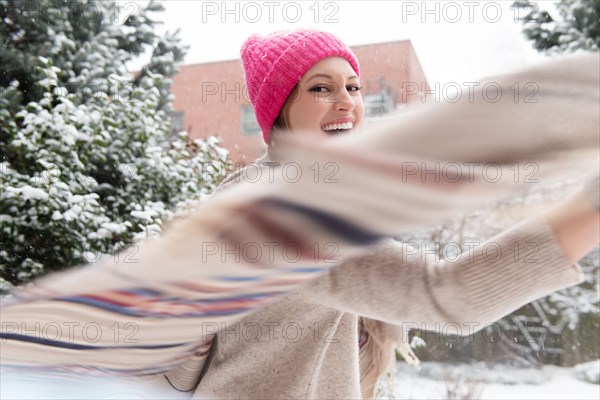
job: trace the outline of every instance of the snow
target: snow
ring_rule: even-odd
[[[121,234],[126,231],[127,231],[127,227],[126,225],[121,223],[105,222],[106,223],[102,223],[101,227],[113,233],[117,234]]]
[[[133,217],[150,222],[154,219],[152,218],[158,215],[158,214],[155,210],[135,211],[135,210],[130,213]]]
[[[405,399],[430,399],[471,398],[485,400],[500,399],[504,400],[515,399],[538,399],[542,400],[561,399],[581,400],[586,399],[598,400],[600,396],[600,386],[577,379],[577,368],[570,368],[551,366],[544,366],[540,369],[528,368],[520,368],[504,365],[489,365],[484,363],[462,364],[453,365],[433,362],[423,362],[420,371],[404,363],[398,363],[396,379],[392,393],[388,393],[388,398]],[[594,363],[596,371],[600,368],[600,362]],[[456,397],[449,396],[450,392],[460,394]]]
[[[117,400],[134,399],[183,399],[190,396],[185,393],[179,393],[172,391],[168,393],[162,393],[160,388],[154,388],[150,385],[142,385],[134,386],[130,385],[131,379],[125,378],[121,379],[117,378],[106,379],[78,374],[68,375],[54,375],[33,372],[27,375],[23,374],[17,375],[11,372],[0,370],[1,374],[0,398],[4,399],[23,400],[43,399],[66,400],[87,399],[106,400],[113,399]]]
[[[587,382],[596,384],[600,384],[600,360],[597,360],[585,363],[576,366],[575,369],[576,376],[580,379]]]
[[[514,367],[502,365],[488,365],[481,363],[452,365],[442,363],[424,362],[420,371],[404,363],[398,363],[398,372],[393,393],[388,392],[378,398],[399,399],[478,399],[485,400],[500,399],[504,400],[517,399],[521,400],[536,399],[544,400],[563,399],[579,400],[600,398],[600,386],[577,380],[575,368],[564,368],[552,366],[545,366],[540,369]],[[16,375],[7,371],[1,371],[0,398],[25,399],[140,399],[188,398],[185,393],[160,392],[161,387],[154,387],[155,383],[145,381],[141,378],[139,386],[134,378],[96,378],[77,374],[73,376],[55,376],[32,373]],[[68,393],[63,392],[66,385]]]
[[[9,187],[6,188],[7,192],[14,192],[20,194],[24,200],[47,200],[49,196],[48,197],[48,193],[41,189],[35,188],[27,185],[17,188]]]

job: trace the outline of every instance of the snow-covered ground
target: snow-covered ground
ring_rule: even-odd
[[[540,369],[522,368],[500,365],[489,365],[482,363],[451,365],[442,363],[426,362],[421,365],[420,371],[404,363],[398,363],[396,381],[392,392],[388,397],[392,399],[488,399],[538,399],[542,400],[557,399],[569,399],[573,400],[588,399],[600,400],[600,385],[586,382],[577,378],[576,369],[551,366],[545,366]],[[600,363],[596,363],[592,368],[600,368]]]
[[[423,362],[420,371],[404,363],[398,363],[396,380],[381,398],[409,400],[459,399],[463,400],[512,399],[527,400],[531,399],[550,400],[555,399],[566,400],[600,399],[600,385],[586,382],[577,378],[576,368],[564,368],[549,366],[538,369],[479,363],[454,365],[442,363]],[[151,383],[134,382],[129,378],[109,381],[80,376],[49,379],[48,375],[37,376],[29,374],[16,376],[0,374],[0,399],[38,400],[79,400],[83,399],[106,400],[146,400],[185,399],[189,398],[189,393],[163,393]],[[600,370],[600,361],[587,364],[587,376],[596,379]]]

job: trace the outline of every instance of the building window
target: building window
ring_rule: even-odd
[[[368,118],[377,117],[392,112],[394,109],[394,100],[391,94],[386,91],[380,91],[380,92],[369,94],[364,96],[363,100],[365,108],[365,117]]]
[[[176,132],[183,131],[184,129],[184,112],[173,112],[172,115],[172,131]]]
[[[242,116],[241,120],[242,124],[241,129],[242,133],[248,135],[257,135],[261,133],[261,129],[256,119],[252,105],[246,105],[242,107]]]

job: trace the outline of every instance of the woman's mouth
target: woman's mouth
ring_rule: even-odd
[[[321,129],[326,132],[326,133],[331,135],[336,134],[346,133],[352,130],[354,126],[354,122],[343,122],[341,123],[336,123],[328,124],[324,125]]]

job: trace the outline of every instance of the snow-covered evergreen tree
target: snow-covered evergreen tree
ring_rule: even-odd
[[[124,21],[119,21],[127,13],[112,2],[50,0],[38,1],[0,0],[0,69],[0,168],[1,180],[0,203],[0,285],[23,283],[47,272],[97,260],[103,254],[134,258],[135,246],[123,254],[117,254],[137,240],[160,232],[162,223],[211,192],[229,165],[226,151],[219,147],[216,138],[191,141],[185,132],[171,132],[171,79],[186,52],[175,33],[160,37],[155,32],[156,21],[150,18],[163,7],[152,1],[144,8],[138,9]],[[126,63],[149,46],[153,48],[152,60],[135,77],[127,71]]]
[[[527,0],[521,0],[513,3],[513,7],[517,9],[524,25],[523,31],[527,38],[532,41],[536,50],[550,53],[557,52],[572,52],[581,49],[585,50],[598,51],[600,47],[600,0],[561,0],[555,4],[561,19],[554,19],[548,11],[539,9],[539,2],[531,2]]]

